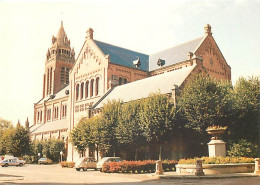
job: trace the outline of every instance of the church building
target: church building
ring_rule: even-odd
[[[41,100],[34,104],[34,125],[30,128],[31,138],[41,140],[51,138],[57,138],[65,141],[67,150],[66,157],[68,161],[76,161],[80,156],[76,151],[74,146],[69,141],[69,134],[83,117],[90,117],[100,112],[104,103],[109,100],[118,99],[127,102],[148,97],[151,93],[155,93],[159,91],[163,94],[170,94],[175,100],[175,91],[186,83],[193,74],[204,73],[214,78],[224,80],[231,80],[231,70],[215,41],[212,35],[211,26],[207,24],[204,28],[204,35],[196,39],[162,51],[149,55],[120,47],[100,41],[95,39],[93,29],[89,28],[86,33],[85,41],[76,59],[74,50],[70,45],[70,41],[66,34],[62,23],[56,37],[52,36],[51,46],[47,51],[45,62],[45,71],[43,77],[43,92]],[[86,156],[96,156],[93,151],[87,151]]]

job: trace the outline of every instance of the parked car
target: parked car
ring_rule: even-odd
[[[20,167],[24,165],[25,165],[26,162],[24,160],[20,160],[17,158],[13,158],[11,159],[5,159],[1,161],[0,162],[0,166],[4,167],[13,166],[18,166],[16,167],[20,166]]]
[[[87,171],[87,169],[95,169],[96,171],[97,167],[97,162],[94,157],[83,157],[79,159],[78,159],[76,163],[75,164],[75,168],[77,171],[81,171],[79,170],[83,169],[83,171]]]
[[[119,157],[105,157],[101,159],[97,164],[97,169],[101,171],[102,171],[103,166],[109,163],[110,162],[120,162],[123,160]]]
[[[38,161],[38,164],[41,164],[39,165],[44,164],[52,164],[52,160],[45,157],[42,158],[41,157]]]

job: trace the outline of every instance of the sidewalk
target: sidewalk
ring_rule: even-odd
[[[192,174],[188,174],[172,172],[164,172],[164,174],[162,175],[157,176],[153,174],[149,174],[148,176],[149,176],[156,179],[217,179],[232,178],[236,178],[253,177],[260,177],[260,175],[257,175],[253,173],[241,173],[223,174],[211,174],[203,176],[196,176]]]
[[[16,176],[12,175],[0,174],[0,182],[9,181],[23,180],[25,178],[22,176]]]

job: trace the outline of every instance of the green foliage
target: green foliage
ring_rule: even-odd
[[[22,156],[29,153],[30,149],[30,144],[29,146],[30,140],[29,135],[29,131],[19,124],[18,124],[14,129],[10,122],[0,119],[0,154],[2,155],[7,154],[11,154],[15,156]]]
[[[169,137],[169,133],[173,130],[174,126],[174,122],[173,120],[175,116],[174,107],[174,105],[170,98],[167,95],[163,95],[158,93],[159,94],[153,94],[149,97],[144,100],[142,113],[141,114],[141,122],[144,128],[144,135],[145,135],[148,142],[162,143],[162,142],[166,140],[164,139]]]
[[[257,149],[257,145],[251,144],[253,143],[246,141],[248,140],[242,139],[237,142],[239,143],[234,143],[227,152],[229,156],[236,157],[256,157]]]
[[[232,125],[232,133],[231,133],[234,140],[236,140],[242,138],[248,139],[250,141],[254,143],[257,143],[257,137],[259,133],[260,127],[259,123],[260,113],[260,83],[259,78],[255,77],[252,77],[247,79],[245,78],[240,78],[237,82],[234,88],[234,97],[235,101],[233,107],[234,105],[234,122]]]
[[[232,84],[228,82],[218,81],[209,77],[206,77],[202,75],[197,75],[191,80],[187,84],[180,93],[177,106],[182,117],[182,118],[187,120],[185,127],[194,129],[200,132],[205,132],[206,128],[209,126],[215,125],[228,126],[232,119],[232,105],[233,101],[232,96]]]
[[[38,158],[39,157],[38,154],[39,152],[41,155],[41,157],[44,156],[54,161],[54,162],[58,162],[60,158],[60,154],[61,150],[64,154],[65,150],[65,145],[64,141],[57,139],[52,138],[48,140],[42,140],[40,141],[36,140],[32,142],[31,143],[31,153],[32,157],[34,160]]]

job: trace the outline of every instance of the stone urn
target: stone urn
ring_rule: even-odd
[[[226,144],[222,139],[221,141],[220,135],[224,133],[227,128],[228,127],[216,126],[209,126],[206,131],[208,132],[208,134],[212,135],[211,140],[208,144],[209,153],[209,157],[217,157],[219,156],[226,157]]]
[[[212,135],[211,140],[218,140],[220,139],[220,135],[224,133],[226,131],[227,127],[213,126],[209,127],[208,126],[207,130],[206,130],[208,134]]]

